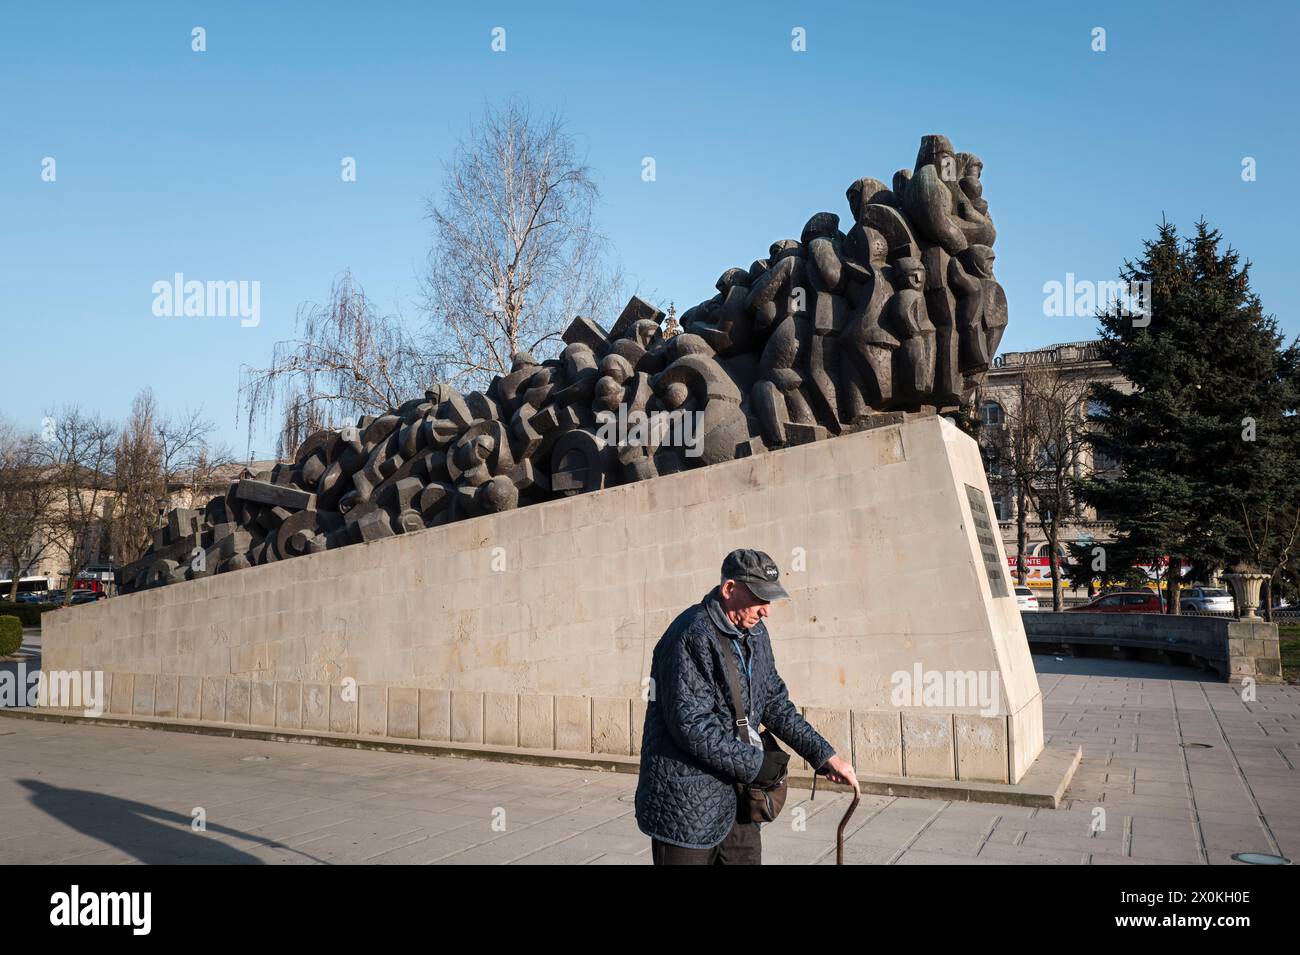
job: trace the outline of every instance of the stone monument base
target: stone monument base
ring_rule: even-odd
[[[977,444],[941,417],[925,417],[691,471],[48,613],[44,619],[44,664],[50,671],[105,671],[109,715],[265,731],[415,741],[560,754],[633,758],[638,752],[651,650],[672,618],[717,583],[722,556],[738,546],[760,548],[775,557],[792,598],[769,619],[776,657],[793,699],[813,724],[868,778],[1016,785],[1026,777],[1043,747],[1041,696],[994,520]]]

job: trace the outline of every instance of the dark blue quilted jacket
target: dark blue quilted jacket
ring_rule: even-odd
[[[635,799],[636,818],[642,832],[661,841],[690,848],[709,848],[724,840],[738,812],[734,783],[754,781],[762,765],[762,750],[737,739],[721,654],[724,646],[735,658],[751,723],[761,723],[801,757],[819,769],[835,750],[809,725],[789,699],[787,686],[777,673],[768,632],[761,620],[747,636],[752,656],[752,687],[743,661],[732,642],[746,636],[725,617],[715,588],[698,604],[678,615],[655,647],[651,670],[652,692],[646,713],[641,746],[640,774]]]

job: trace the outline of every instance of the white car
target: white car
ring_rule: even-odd
[[[1039,609],[1037,596],[1032,589],[1026,586],[1016,586],[1015,591],[1018,608],[1021,611],[1038,611]]]
[[[1234,613],[1234,600],[1227,590],[1223,589],[1200,587],[1193,587],[1183,590],[1180,596],[1180,608],[1189,611],[1212,613]]]

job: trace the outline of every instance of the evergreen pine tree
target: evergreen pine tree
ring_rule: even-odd
[[[1099,315],[1102,354],[1136,387],[1131,394],[1108,385],[1093,386],[1093,398],[1102,405],[1088,436],[1095,449],[1107,452],[1120,463],[1118,473],[1084,479],[1078,489],[1083,499],[1114,517],[1118,539],[1107,548],[1111,574],[1123,576],[1132,559],[1168,557],[1174,570],[1187,561],[1199,578],[1244,561],[1274,574],[1300,542],[1300,434],[1295,413],[1300,405],[1300,344],[1284,345],[1275,318],[1265,315],[1249,281],[1249,267],[1231,247],[1220,251],[1221,235],[1202,220],[1191,237],[1180,239],[1173,224],[1163,222],[1137,262],[1126,261],[1120,277],[1131,289],[1150,288],[1144,315],[1136,315],[1114,302]],[[1177,612],[1177,572],[1168,574],[1170,612]]]

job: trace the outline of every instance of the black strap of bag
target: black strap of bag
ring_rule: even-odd
[[[769,731],[764,730],[760,735],[765,762],[771,761],[776,768],[775,778],[766,784],[737,782],[738,820],[745,822],[771,822],[778,816],[787,796],[787,772],[788,756]],[[744,708],[738,668],[728,641],[719,633],[720,654],[723,660],[728,692],[736,719],[734,726],[737,739],[746,745],[752,745],[749,733],[748,711]]]
[[[720,653],[724,662],[724,674],[733,711],[736,716],[734,727],[737,739],[750,746],[748,713],[742,705],[744,699],[740,685],[738,668],[734,659],[732,648],[724,637],[719,635]]]

